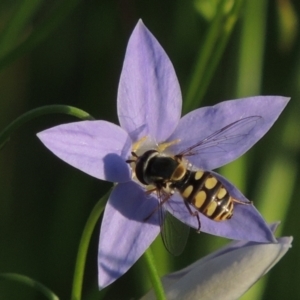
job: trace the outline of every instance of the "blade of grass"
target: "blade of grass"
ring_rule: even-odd
[[[240,47],[238,66],[236,90],[236,97],[242,97],[260,94],[261,91],[262,79],[263,61],[265,44],[267,9],[267,0],[247,0],[245,7],[245,16],[243,22],[241,34]],[[254,285],[241,299],[245,300],[248,299],[261,299],[263,295],[265,287],[266,279],[264,281],[260,281],[259,284]],[[247,169],[247,161],[245,155],[240,161],[245,165],[243,169]],[[245,172],[240,172],[239,175],[246,183],[246,176]],[[240,170],[230,170],[233,172],[237,172]]]
[[[78,300],[82,299],[82,289],[84,273],[88,248],[91,238],[92,234],[99,219],[104,209],[110,194],[112,190],[109,190],[96,204],[93,209],[87,221],[83,231],[78,250],[75,267],[73,282],[71,300]]]
[[[55,11],[52,16],[47,19],[44,23],[34,30],[32,34],[18,46],[7,54],[0,58],[0,70],[4,69],[7,66],[15,60],[33,49],[49,36],[67,17],[75,8],[80,2],[80,0],[66,0],[61,2],[60,6]]]
[[[0,150],[4,145],[8,141],[11,134],[29,121],[43,115],[58,113],[66,114],[74,116],[84,120],[93,120],[94,118],[89,114],[82,110],[75,107],[64,105],[48,105],[50,106],[45,106],[34,109],[22,115],[16,119],[5,128],[0,134]]]
[[[240,11],[244,0],[239,0],[235,1],[231,9],[228,11],[228,0],[221,0],[218,7],[216,14],[211,24],[204,41],[200,49],[194,72],[193,72],[183,105],[184,114],[185,113],[199,106],[210,82],[212,77],[225,49],[235,24],[240,14]]]
[[[40,0],[25,0],[20,2],[12,17],[7,23],[4,29],[0,35],[0,57],[9,52],[16,44],[25,26],[35,13],[43,2]]]

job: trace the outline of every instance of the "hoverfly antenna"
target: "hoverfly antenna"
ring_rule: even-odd
[[[134,152],[131,152],[132,156],[134,156],[136,158],[140,157]]]

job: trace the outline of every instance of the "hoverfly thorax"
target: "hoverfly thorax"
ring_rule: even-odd
[[[197,232],[200,232],[201,225],[200,218],[200,213],[212,220],[217,221],[224,221],[229,220],[233,215],[235,204],[252,205],[252,201],[247,201],[235,198],[226,186],[226,182],[214,172],[193,166],[187,158],[200,154],[204,156],[209,152],[213,152],[216,157],[227,151],[229,145],[240,142],[244,136],[249,134],[262,118],[259,116],[249,116],[237,120],[208,135],[207,137],[176,153],[169,153],[165,150],[169,147],[180,142],[180,139],[153,146],[155,149],[141,151],[141,146],[147,138],[143,138],[135,143],[132,153],[132,159],[126,160],[127,163],[132,164],[133,176],[137,181],[145,186],[146,194],[155,193],[159,202],[158,207],[146,220],[155,212],[159,210],[160,223],[163,230],[162,233],[163,240],[167,248],[172,254],[173,248],[168,240],[167,240],[164,227],[162,226],[167,212],[163,206],[174,197],[180,196],[191,216],[197,218],[198,225]],[[173,210],[170,203],[168,210]]]
[[[153,185],[161,187],[165,187],[168,182],[176,181],[180,179],[184,176],[186,168],[182,165],[181,160],[175,157],[165,155],[161,153],[156,150],[149,150],[145,152],[145,153],[138,157],[135,163],[135,171],[137,179],[142,183],[146,185]]]

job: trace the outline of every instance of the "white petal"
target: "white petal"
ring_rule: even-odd
[[[278,262],[291,246],[292,238],[280,238],[277,244],[256,244],[250,243],[249,245],[226,252],[219,256],[212,256],[211,259],[203,259],[184,269],[163,278],[163,283],[168,300],[182,299],[189,300],[222,300],[236,300],[242,295],[261,277],[265,274]],[[141,299],[154,299],[151,292]]]

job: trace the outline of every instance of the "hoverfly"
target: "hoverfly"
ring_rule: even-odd
[[[134,170],[137,180],[146,187],[151,187],[147,193],[156,192],[159,200],[158,206],[160,218],[162,238],[167,250],[173,254],[178,255],[182,252],[185,246],[184,242],[178,244],[178,238],[172,242],[170,235],[177,236],[183,236],[183,239],[187,239],[189,228],[163,209],[163,205],[176,193],[180,195],[185,205],[191,216],[197,218],[198,225],[197,232],[201,230],[200,213],[215,221],[224,221],[230,219],[233,214],[235,204],[241,204],[248,205],[253,202],[246,202],[236,199],[232,196],[224,185],[211,171],[195,168],[188,162],[187,158],[197,154],[204,154],[209,151],[215,155],[222,155],[226,149],[226,145],[230,144],[237,143],[254,128],[259,120],[263,118],[259,116],[248,116],[233,122],[209,135],[205,138],[174,155],[168,155],[156,149],[150,149],[139,155],[132,151],[132,159],[126,161],[129,163],[134,163]],[[178,250],[172,245],[180,244]],[[171,226],[175,228],[173,234]]]

